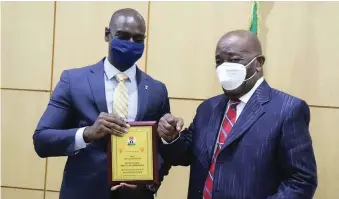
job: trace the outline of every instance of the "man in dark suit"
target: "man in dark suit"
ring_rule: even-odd
[[[143,55],[146,26],[143,17],[136,11],[132,9],[122,9],[113,14],[108,28],[105,29],[105,40],[109,43],[108,56],[96,64],[82,68],[66,70],[62,73],[61,78],[54,90],[47,108],[38,124],[33,137],[35,150],[39,156],[44,158],[48,157],[69,156],[64,171],[60,194],[60,199],[107,199],[111,198],[118,199],[151,199],[160,185],[147,185],[139,186],[123,183],[112,188],[108,185],[108,177],[106,149],[107,145],[107,136],[122,136],[126,133],[129,126],[127,121],[158,121],[162,116],[170,111],[169,101],[166,86],[143,72],[134,64]],[[170,165],[166,165],[159,154],[159,177],[161,182],[170,169]]]
[[[158,132],[163,140],[161,151],[163,157],[173,165],[191,166],[188,199],[195,199],[199,198],[210,199],[312,199],[317,185],[317,169],[309,129],[310,113],[308,105],[302,100],[272,88],[268,84],[263,77],[263,66],[265,59],[262,54],[261,45],[257,37],[248,31],[239,30],[227,33],[219,40],[216,50],[216,69],[218,77],[225,93],[203,101],[198,108],[194,119],[189,128],[179,133],[183,125],[183,120],[167,114],[159,121]]]

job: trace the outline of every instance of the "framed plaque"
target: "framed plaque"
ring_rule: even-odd
[[[157,123],[152,121],[150,122],[133,122],[129,123],[130,127],[127,134],[122,137],[116,136],[110,136],[109,138],[107,151],[109,183],[113,186],[122,183],[122,182],[130,184],[158,184],[158,173],[157,136],[156,129]]]

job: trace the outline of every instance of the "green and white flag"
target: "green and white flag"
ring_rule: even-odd
[[[260,30],[259,21],[260,21],[259,16],[260,16],[259,9],[259,2],[257,1],[253,1],[251,10],[250,25],[249,30],[253,33],[257,35],[258,35]]]

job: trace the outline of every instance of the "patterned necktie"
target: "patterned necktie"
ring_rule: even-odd
[[[120,73],[115,76],[115,77],[118,82],[118,84],[116,88],[115,89],[113,99],[113,113],[118,115],[123,118],[127,119],[128,117],[128,90],[126,87],[124,82],[128,79],[128,78],[129,77],[122,73]]]
[[[228,135],[231,131],[232,128],[235,123],[236,119],[236,106],[241,102],[238,100],[234,100],[229,102],[229,107],[225,116],[222,123],[222,127],[220,129],[219,136],[216,148],[212,158],[212,160],[208,174],[205,182],[205,186],[203,192],[203,198],[206,199],[212,199],[213,184],[213,180],[215,168],[216,161],[222,147],[222,146],[225,142]]]

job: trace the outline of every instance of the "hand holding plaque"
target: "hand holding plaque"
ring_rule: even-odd
[[[182,129],[184,125],[184,122],[182,118],[177,118],[170,114],[166,114],[160,119],[159,123],[157,131],[158,131],[159,136],[168,142],[170,142],[176,138]]]
[[[158,184],[157,154],[157,143],[156,122],[135,122],[129,123],[130,126],[127,133],[121,137],[114,136],[110,136],[107,153],[108,159],[109,183],[113,186],[121,183],[134,184]]]
[[[138,189],[138,186],[136,185],[129,184],[123,183],[119,183],[121,184],[115,185],[112,187],[111,186],[111,191],[114,191],[119,189],[122,188],[137,189]]]
[[[106,135],[110,134],[118,136],[122,136],[126,133],[127,133],[129,126],[124,120],[124,119],[114,114],[110,114],[102,112],[97,118],[95,122],[92,126],[86,128],[84,131],[83,137],[85,142],[88,143],[97,140],[99,140],[106,136]]]

